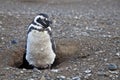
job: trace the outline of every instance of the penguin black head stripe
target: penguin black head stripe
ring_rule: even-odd
[[[25,57],[26,61],[30,64],[28,65],[31,65],[38,68],[45,68],[49,66],[47,65],[51,66],[49,65],[53,64],[54,61],[56,56],[55,52],[54,48],[55,49],[54,43],[52,37],[51,32],[52,34],[51,27],[50,28],[51,21],[49,19],[48,15],[42,13],[38,15],[34,18],[34,19],[32,23],[29,25],[28,29],[27,40],[26,49],[26,53]]]
[[[46,18],[48,18],[50,17],[46,14],[42,13],[38,14],[41,15]]]
[[[41,13],[40,15],[39,13],[39,15],[35,17],[34,22],[34,23],[38,25],[42,25],[44,27],[42,28],[46,28],[51,25],[49,24],[52,24],[52,21],[50,21],[48,15],[46,14]]]

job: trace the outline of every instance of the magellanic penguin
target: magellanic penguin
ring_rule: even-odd
[[[44,68],[42,69],[50,67],[54,62],[56,57],[55,50],[55,45],[52,38],[52,34],[51,36],[52,33],[51,29],[50,24],[52,24],[52,23],[49,19],[48,15],[43,13],[42,13],[38,15],[37,15],[29,26],[28,28],[27,39],[26,49],[26,53],[25,57],[28,63],[36,68],[41,68],[39,69]]]

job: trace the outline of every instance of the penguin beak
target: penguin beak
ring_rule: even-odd
[[[48,19],[43,20],[48,24],[52,24],[52,21]]]
[[[47,25],[43,27],[46,28],[49,26],[51,26],[52,22],[51,20],[44,20],[44,24]]]
[[[49,27],[50,26],[52,25],[52,21],[50,20],[48,20]]]
[[[49,20],[49,24],[51,25],[52,23],[53,22]]]

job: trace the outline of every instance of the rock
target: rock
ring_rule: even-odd
[[[81,32],[81,35],[86,36],[90,36],[89,33],[85,32]]]
[[[12,40],[11,43],[12,44],[17,44],[17,41],[16,40]]]
[[[118,66],[116,64],[112,63],[113,64],[109,64],[108,67],[109,70],[113,71],[118,69]]]
[[[118,52],[117,51],[116,56],[120,57],[120,52]]]
[[[92,74],[90,73],[93,72],[89,69],[88,69],[84,71],[86,74],[84,77],[84,78],[89,79],[89,78]]]
[[[110,71],[108,72],[114,74],[118,75],[120,73],[117,71]]]
[[[53,69],[50,71],[55,72],[56,72],[56,73],[60,70],[56,69]]]
[[[66,77],[62,75],[61,76],[57,76],[57,79],[60,80],[65,80]]]
[[[20,71],[21,74],[25,73],[23,72],[25,71]]]
[[[61,76],[59,77],[65,79],[67,77],[63,76]]]
[[[108,76],[110,75],[106,72],[100,71],[96,73],[98,74],[96,75],[101,76]]]
[[[88,69],[84,71],[86,72],[84,73],[88,74],[92,72],[90,69]]]
[[[79,77],[73,77],[72,80],[81,80],[81,78]]]
[[[6,67],[3,69],[9,70],[10,68],[11,67]]]

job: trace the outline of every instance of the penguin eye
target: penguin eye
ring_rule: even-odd
[[[37,18],[39,19],[35,20],[39,23],[41,22],[41,18]]]
[[[47,21],[49,19],[46,18],[43,20]]]

